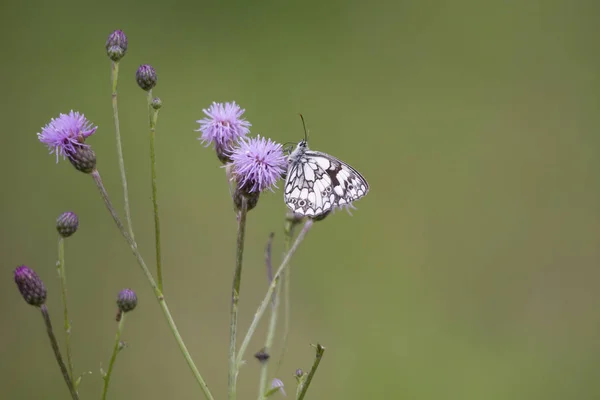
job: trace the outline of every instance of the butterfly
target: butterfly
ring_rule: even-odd
[[[305,139],[299,142],[288,158],[288,168],[284,188],[284,200],[289,209],[295,213],[304,216],[316,217],[328,213],[336,208],[349,205],[367,194],[369,190],[369,185],[363,176],[351,166],[340,160],[326,153],[311,150],[308,148],[305,129]]]

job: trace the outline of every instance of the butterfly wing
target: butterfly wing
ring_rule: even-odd
[[[347,205],[366,195],[369,189],[369,185],[361,174],[349,165],[330,155],[320,152],[307,150],[304,154],[291,164],[286,177],[284,199],[287,206],[295,213],[307,216],[318,216],[340,206]]]

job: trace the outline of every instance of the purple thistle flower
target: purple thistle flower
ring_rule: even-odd
[[[237,178],[238,186],[248,192],[261,192],[268,188],[272,190],[272,186],[281,178],[286,171],[287,167],[287,160],[282,149],[282,145],[259,136],[258,137],[239,141],[239,145],[233,151],[231,157],[234,176]]]
[[[241,117],[244,113],[246,109],[241,109],[235,102],[218,103],[214,102],[208,109],[202,109],[208,118],[196,121],[200,124],[200,128],[196,130],[203,132],[199,139],[207,146],[213,143],[216,150],[229,151],[230,146],[237,140],[246,136],[249,132],[250,123]]]
[[[97,126],[93,127],[91,122],[88,121],[82,113],[72,111],[68,114],[60,114],[58,118],[52,118],[50,122],[42,128],[42,132],[37,134],[39,140],[49,148],[51,154],[56,153],[57,163],[60,155],[65,158],[76,152],[80,148],[88,148],[89,146],[84,143],[85,139],[96,132]]]

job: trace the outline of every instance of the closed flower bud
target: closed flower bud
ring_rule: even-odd
[[[113,61],[117,62],[124,57],[127,50],[128,45],[128,41],[126,36],[122,30],[116,30],[110,34],[107,40],[105,45],[108,57]]]
[[[14,275],[15,282],[22,296],[28,304],[39,307],[45,303],[47,295],[47,292],[45,286],[37,274],[27,266],[23,265],[16,268]]]
[[[151,101],[151,105],[154,110],[159,110],[162,106],[162,102],[160,98],[156,97]]]
[[[148,91],[155,87],[157,82],[157,77],[155,69],[149,65],[141,65],[138,69],[136,73],[136,80],[138,84],[143,90]]]
[[[118,307],[121,312],[128,312],[134,310],[137,305],[137,297],[134,291],[130,289],[124,289],[118,294],[117,303]]]
[[[92,173],[96,167],[96,156],[94,151],[89,147],[76,147],[74,151],[67,154],[67,156],[72,165],[79,171],[88,174]]]
[[[264,350],[266,349],[262,349],[253,356],[262,363],[263,363],[267,362],[270,357],[270,355]]]
[[[237,210],[241,210],[242,204],[242,199],[245,198],[247,206],[247,211],[249,211],[256,207],[260,196],[260,192],[248,192],[242,189],[237,186],[233,197],[234,205]]]
[[[58,217],[56,223],[56,227],[59,234],[64,238],[69,237],[77,231],[78,225],[78,219],[77,215],[73,212],[65,212]]]

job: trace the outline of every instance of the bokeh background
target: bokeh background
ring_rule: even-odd
[[[308,395],[313,399],[600,399],[600,293],[599,80],[598,24],[600,6],[594,1],[360,1],[92,2],[2,2],[0,16],[3,85],[0,172],[2,195],[0,307],[0,397],[7,399],[69,398],[52,353],[38,312],[23,302],[13,282],[13,269],[24,262],[39,273],[49,289],[49,308],[62,344],[60,288],[55,269],[57,237],[54,218],[69,209],[80,215],[80,231],[67,241],[66,255],[76,372],[92,371],[79,387],[82,400],[101,396],[100,368],[107,366],[114,339],[115,296],[122,287],[135,288],[141,303],[128,319],[123,338],[130,346],[118,357],[109,397],[116,399],[202,398],[138,266],[108,215],[91,179],[51,156],[35,137],[40,128],[61,112],[79,110],[100,127],[90,141],[98,156],[98,165],[115,205],[123,212],[110,100],[110,63],[103,50],[106,37],[113,29],[122,28],[129,37],[129,51],[121,63],[120,117],[136,234],[143,255],[154,266],[145,93],[135,85],[134,74],[140,63],[152,63],[160,78],[154,93],[164,100],[158,126],[159,195],[163,232],[166,297],[193,356],[217,398],[225,399],[228,339],[228,315],[236,229],[224,175],[212,150],[203,148],[196,138],[197,121],[212,101],[236,101],[244,107],[253,131],[282,142],[298,141],[303,135],[298,112],[304,113],[311,133],[310,147],[336,155],[361,170],[372,189],[352,216],[340,212],[315,225],[293,260],[292,327],[286,359],[277,376],[285,382],[289,398],[293,398],[295,368],[309,369],[315,354],[309,343],[321,342],[328,349]],[[263,249],[270,231],[276,232],[275,255],[279,261],[285,208],[280,190],[265,194],[250,215],[243,278],[240,327],[245,331],[266,289]],[[259,366],[250,355],[239,379],[239,399],[256,398]],[[263,347],[265,323],[250,346],[250,354]]]

